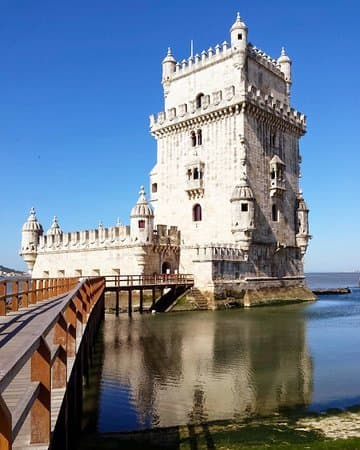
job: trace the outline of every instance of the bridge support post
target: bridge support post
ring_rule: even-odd
[[[11,450],[12,446],[12,420],[11,415],[4,401],[0,394],[0,450]]]
[[[140,289],[140,305],[139,310],[142,315],[143,312],[143,289]]]
[[[41,337],[39,346],[37,350],[33,355],[31,359],[31,381],[40,383],[39,393],[31,409],[31,435],[30,444],[50,444],[51,422],[51,397],[50,393],[51,383],[51,368],[50,363],[51,355],[50,350],[44,338]]]
[[[156,295],[155,288],[152,288],[152,302],[151,309],[152,311],[155,305]]]
[[[130,318],[132,315],[132,291],[133,290],[129,289],[128,294],[128,314]]]
[[[119,294],[120,294],[119,290],[116,290],[116,297],[115,312],[116,316],[120,315],[119,314]]]

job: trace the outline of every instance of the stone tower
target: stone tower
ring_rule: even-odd
[[[43,230],[42,225],[38,222],[34,208],[31,208],[29,216],[27,220],[24,224],[22,228],[22,235],[20,255],[22,256],[26,264],[27,264],[29,273],[32,273],[36,258],[37,254],[37,250],[39,239],[43,234]]]
[[[283,48],[279,58],[275,60],[248,42],[248,30],[239,13],[230,31],[230,45],[225,41],[177,63],[169,48],[163,63],[162,82],[164,93],[164,111],[150,117],[151,133],[157,141],[157,162],[150,174],[151,200],[155,210],[155,224],[177,225],[181,233],[180,260],[180,272],[194,273],[197,285],[211,301],[231,296],[244,296],[248,291],[261,288],[280,288],[289,292],[295,287],[304,287],[303,274],[303,259],[310,237],[307,225],[308,210],[299,191],[300,157],[299,140],[306,130],[306,117],[290,107],[291,81],[291,61]]]

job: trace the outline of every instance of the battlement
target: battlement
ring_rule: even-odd
[[[224,89],[216,91],[209,95],[204,95],[201,107],[198,107],[195,100],[180,105],[176,108],[172,108],[165,112],[160,112],[156,115],[154,114],[150,116],[150,127],[151,131],[155,131],[158,128],[191,118],[196,113],[200,111],[206,114],[227,106],[234,103],[234,98],[236,94],[235,90],[235,86],[229,86]]]
[[[204,49],[200,54],[195,54],[195,56],[175,62],[175,69],[171,76],[171,81],[174,81],[180,78],[191,74],[197,71],[202,70],[214,64],[220,63],[233,56],[238,50],[229,45],[227,41],[225,41],[221,44],[217,44],[214,48],[211,47],[207,50]],[[265,53],[265,52],[250,43],[247,46],[247,55],[255,60],[260,64],[278,76],[284,79],[284,75],[276,59],[274,59]]]
[[[248,85],[246,96],[247,100],[270,113],[272,113],[281,118],[301,128],[304,132],[306,128],[306,116],[288,105],[287,103],[284,103],[278,100],[275,100],[273,96],[269,94],[265,94],[259,89],[255,86],[251,85]]]
[[[189,74],[205,68],[212,64],[215,64],[224,60],[232,56],[232,50],[227,41],[225,41],[221,44],[217,44],[213,49],[211,46],[208,50],[204,50],[199,54],[195,54],[195,56],[191,56],[187,59],[183,59],[182,61],[177,61],[175,66],[175,70],[172,75],[172,80],[175,80]]]
[[[230,86],[222,90],[214,92],[210,95],[205,95],[200,108],[196,106],[196,100],[180,105],[176,108],[172,108],[165,112],[160,112],[156,115],[150,115],[150,128],[151,132],[155,133],[162,128],[183,121],[191,119],[200,112],[204,114],[210,114],[218,111],[224,108],[244,102],[249,102],[270,113],[274,114],[278,117],[300,128],[305,132],[306,126],[306,116],[288,105],[288,104],[275,99],[271,94],[266,94],[253,85],[249,84],[245,96],[238,94],[235,90],[235,86]]]
[[[96,229],[92,229],[72,232],[67,232],[57,235],[44,235],[39,237],[38,253],[41,253],[51,251],[65,251],[90,249],[116,247],[123,245],[130,244],[130,226],[121,225],[119,226],[111,227],[107,228],[100,226]]]
[[[44,235],[39,237],[39,243],[37,247],[37,252],[40,253],[70,251],[93,249],[105,249],[123,247],[133,245],[131,239],[130,226],[122,225],[107,228],[100,226],[99,228],[72,232],[67,232],[56,235]],[[161,245],[178,245],[180,242],[180,233],[176,227],[163,225],[158,225],[153,232],[153,240],[152,244]]]
[[[276,59],[274,59],[263,51],[250,43],[249,43],[247,48],[248,52],[248,55],[258,62],[260,64],[275,74],[284,79],[284,75]]]
[[[195,248],[195,254],[194,261],[217,261],[215,260],[222,261],[224,260],[229,261],[246,261],[246,257],[244,256],[244,252],[240,249],[238,245],[234,244],[223,244],[211,243],[204,246],[199,247]]]

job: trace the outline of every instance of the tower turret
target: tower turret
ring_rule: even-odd
[[[165,97],[167,94],[170,86],[172,74],[175,72],[176,66],[176,61],[172,54],[170,47],[169,46],[167,54],[162,63],[162,81]]]
[[[150,243],[152,239],[154,217],[152,209],[148,203],[146,198],[146,194],[142,185],[139,194],[139,198],[136,204],[132,209],[131,214],[130,229],[131,241],[139,243]]]
[[[290,90],[292,82],[291,75],[291,64],[292,64],[291,60],[285,51],[285,50],[284,46],[281,51],[281,54],[277,61],[281,71],[282,71],[285,77],[286,84],[287,90],[287,95],[289,101],[290,99]]]
[[[240,68],[244,66],[246,58],[247,38],[247,27],[240,17],[240,13],[238,11],[237,16],[235,23],[232,26],[230,30],[231,42],[231,47],[233,52],[235,52],[234,59],[236,67]]]
[[[245,253],[247,255],[252,239],[253,232],[255,228],[255,199],[252,191],[246,178],[242,178],[239,184],[235,186],[230,200],[231,202],[231,215],[232,223],[231,230],[234,236],[236,242],[240,244],[240,247]]]
[[[23,258],[28,267],[29,274],[31,273],[34,266],[37,254],[37,249],[39,238],[43,233],[42,225],[38,222],[34,208],[31,208],[29,216],[27,220],[24,224],[22,228],[22,238],[20,254]]]
[[[311,239],[311,235],[309,234],[308,215],[309,211],[305,202],[303,196],[302,192],[300,191],[298,196],[297,217],[297,225],[296,244],[300,249],[302,257],[305,255],[308,245],[309,240]]]

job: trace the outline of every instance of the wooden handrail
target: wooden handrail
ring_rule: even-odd
[[[73,278],[56,278],[36,279],[8,280],[0,281],[0,316],[6,315],[7,311],[16,311],[20,308],[28,307],[28,304],[33,304],[64,293],[69,291],[75,287],[79,282],[79,278],[75,277]],[[8,292],[8,287],[11,286],[11,292]]]
[[[29,340],[23,340],[24,344],[19,351],[14,352],[5,345],[0,348],[0,450],[10,450],[18,432],[29,415],[31,416],[31,444],[50,444],[51,410],[50,406],[51,388],[65,387],[67,378],[67,359],[74,355],[75,350],[78,346],[78,341],[83,336],[77,333],[78,314],[80,310],[82,315],[81,325],[85,326],[94,307],[104,291],[106,280],[102,277],[96,277],[77,283],[77,278],[71,281],[49,283],[40,283],[41,288],[23,290],[10,294],[4,293],[4,287],[0,288],[1,300],[13,296],[29,295],[40,292],[43,300],[49,295],[58,300],[48,323],[38,320],[36,327],[31,329]],[[30,376],[28,383],[28,388],[13,411],[9,410],[4,398],[4,391],[15,378],[24,366],[30,362]],[[57,294],[66,287],[72,289],[62,297]],[[34,284],[29,280],[28,287]],[[76,286],[71,288],[76,281]]]
[[[166,274],[144,275],[129,275],[105,275],[106,285],[119,286],[119,287],[126,286],[131,286],[160,285],[164,284],[168,285],[175,284],[173,285],[182,284],[194,284],[194,279],[193,275],[189,274]]]

